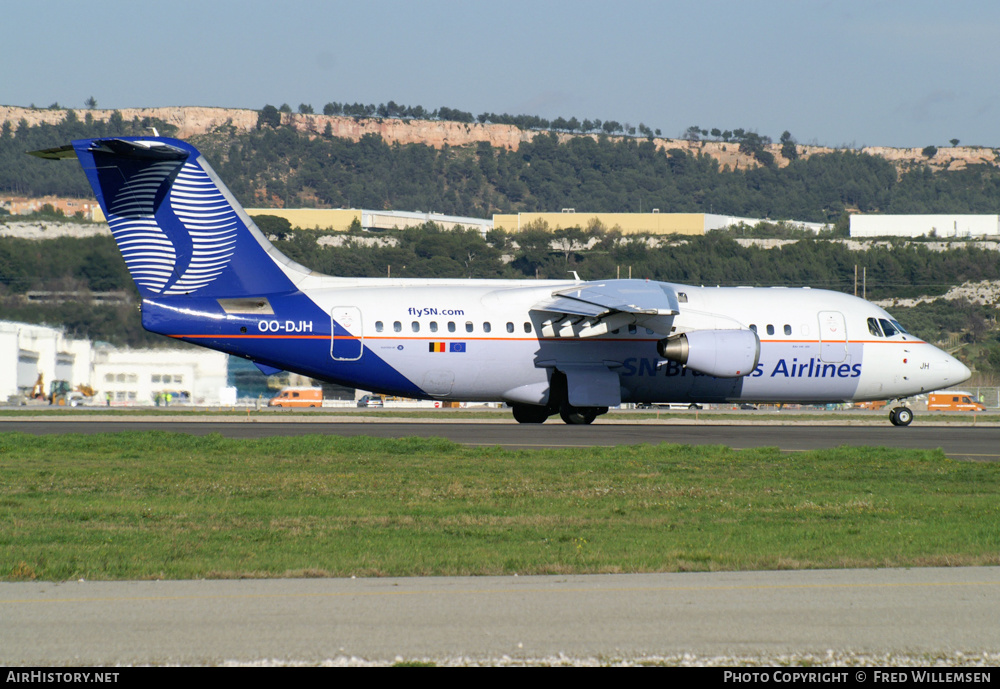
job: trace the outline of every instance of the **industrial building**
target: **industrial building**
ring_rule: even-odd
[[[81,384],[89,384],[92,347],[90,341],[67,338],[63,330],[46,326],[0,320],[0,401],[30,392],[41,374],[47,394],[50,382],[56,380],[69,381],[72,387]]]
[[[27,398],[41,375],[45,394],[50,393],[52,381],[65,381],[71,390],[84,385],[96,391],[92,402],[117,406],[153,404],[159,396],[170,392],[173,400],[202,405],[216,405],[235,400],[235,391],[227,385],[227,354],[200,348],[136,350],[69,338],[62,329],[18,322],[0,321],[0,402]]]
[[[227,354],[203,348],[167,349],[138,349],[105,347],[95,347],[91,376],[91,387],[98,391],[98,398],[110,399],[111,405],[123,405],[163,403],[169,393],[171,401],[201,405],[215,405],[235,402],[235,391],[227,391]]]
[[[722,229],[741,224],[756,226],[762,219],[707,213],[662,213],[655,209],[648,213],[624,213],[578,212],[574,209],[564,209],[559,212],[528,212],[512,214],[496,214],[490,219],[448,215],[434,212],[355,209],[313,209],[249,208],[245,210],[251,217],[263,215],[279,217],[288,220],[292,228],[345,232],[354,226],[367,230],[404,230],[432,222],[448,230],[456,227],[468,231],[475,230],[484,235],[491,229],[498,228],[510,233],[517,233],[527,227],[543,226],[551,230],[566,229],[574,227],[585,229],[596,223],[608,230],[617,230],[625,234],[662,234],[702,235],[709,231]],[[829,224],[794,221],[780,221],[785,224],[818,233],[831,228]],[[103,222],[104,217],[99,207],[94,212],[94,219]]]
[[[1000,215],[946,215],[868,215],[858,214],[850,216],[850,237],[855,238],[882,237],[933,237],[945,239],[1000,236]]]
[[[716,214],[696,213],[662,213],[655,209],[649,213],[610,213],[578,212],[574,209],[565,209],[560,212],[536,212],[512,214],[497,214],[493,216],[493,226],[514,234],[528,227],[543,224],[550,230],[566,229],[576,227],[584,229],[597,224],[607,230],[615,229],[625,234],[635,234],[639,233],[662,234],[702,235],[709,231],[722,229],[741,224],[756,226],[761,219]],[[816,232],[830,228],[829,224],[782,221],[786,224]]]

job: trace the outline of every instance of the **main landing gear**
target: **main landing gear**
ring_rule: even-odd
[[[572,425],[589,425],[601,414],[607,413],[608,407],[574,407],[564,403],[559,407],[558,412],[564,423]],[[512,408],[513,416],[518,423],[527,424],[537,424],[544,423],[550,415],[557,412],[547,406],[518,404],[513,404]]]
[[[518,423],[527,424],[537,424],[544,423],[549,416],[558,413],[565,423],[571,425],[590,425],[598,416],[608,412],[608,407],[577,407],[569,404],[566,377],[562,372],[555,371],[552,375],[549,403],[545,405],[517,404],[512,404],[513,417]]]
[[[547,407],[543,406],[522,404],[512,404],[512,410],[514,419],[519,423],[524,424],[539,424],[544,423],[550,414]]]
[[[894,407],[889,414],[889,419],[892,424],[896,426],[908,426],[912,421],[914,416],[912,410],[904,406],[899,407]]]
[[[596,408],[598,407],[573,407],[566,403],[560,406],[560,416],[566,424],[575,425],[589,425],[595,420],[597,416],[608,412],[608,407]]]

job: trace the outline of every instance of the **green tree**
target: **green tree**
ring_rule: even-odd
[[[269,104],[264,106],[258,115],[256,126],[259,130],[262,126],[277,127],[281,124],[281,116],[277,108]]]
[[[255,215],[253,218],[254,222],[261,231],[265,235],[278,241],[283,241],[292,233],[292,227],[290,221],[282,217],[270,215]]]

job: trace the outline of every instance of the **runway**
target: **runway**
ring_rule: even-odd
[[[987,666],[1000,661],[1000,567],[564,576],[127,582],[0,583],[0,664],[9,665],[203,664],[269,662],[319,663],[351,658],[390,663],[398,659],[463,664],[530,661],[560,664],[586,660],[608,663],[617,659],[665,659],[670,663],[693,662],[796,664],[841,663],[887,665],[897,663],[968,662],[988,653]]]
[[[1000,567],[547,576],[113,582],[0,583],[0,663],[8,665],[60,665],[374,662],[387,665],[398,659],[454,664],[531,663],[544,664],[607,663],[617,659],[670,663],[888,665],[898,661],[924,665],[932,658],[951,664],[984,658],[989,666],[1000,661]],[[780,425],[669,423],[624,423],[571,426],[553,423],[538,426],[470,421],[332,421],[290,416],[268,421],[198,417],[34,420],[0,419],[0,430],[42,434],[161,430],[246,438],[311,434],[444,437],[466,445],[498,445],[511,448],[582,447],[645,443],[722,444],[737,448],[772,446],[791,452],[843,445],[877,445],[904,448],[939,448],[955,460],[1000,461],[1000,429],[994,426]]]
[[[91,433],[160,430],[200,435],[218,433],[228,437],[247,438],[317,434],[352,436],[401,437],[411,436],[442,437],[464,445],[499,446],[513,449],[560,448],[669,443],[696,445],[717,444],[740,449],[754,447],[775,447],[791,452],[842,446],[881,446],[905,449],[942,449],[948,457],[958,460],[1000,461],[1000,426],[932,425],[898,428],[888,424],[866,425],[827,424],[763,425],[717,422],[709,424],[672,421],[668,423],[599,423],[589,426],[570,426],[554,422],[541,425],[470,421],[433,421],[419,419],[408,422],[388,419],[328,421],[305,415],[288,416],[278,421],[235,418],[220,421],[209,417],[180,416],[149,420],[145,417],[87,420],[56,417],[42,421],[0,417],[0,431],[17,431],[36,434]]]

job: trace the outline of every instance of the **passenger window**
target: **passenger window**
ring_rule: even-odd
[[[420,325],[418,321],[413,321],[411,325],[412,332],[416,333],[420,331]]]
[[[488,322],[484,322],[483,325],[483,330],[486,334],[491,332],[491,324]]]
[[[524,332],[530,334],[532,331],[532,326],[530,322],[524,322],[523,326],[524,330]]]
[[[654,331],[653,330],[649,328],[645,328],[646,334],[653,334]]]
[[[376,333],[377,332],[383,332],[384,326],[382,321],[376,321],[375,326]]]
[[[431,321],[433,322],[430,322],[429,328],[431,332],[437,332],[438,330],[438,325],[436,321]]]
[[[772,324],[768,324],[766,328],[767,334],[768,335],[774,335],[775,331],[774,327]]]
[[[448,332],[450,332],[454,333],[456,330],[456,324],[453,322],[448,322]]]
[[[401,322],[397,321],[396,320],[393,324],[393,328],[394,332],[401,332],[402,329]]]
[[[688,302],[688,298],[686,294],[687,293],[679,292],[677,294],[678,302],[681,303],[686,303]]]
[[[879,327],[877,319],[873,318],[868,318],[867,321],[868,328],[871,334],[876,337],[883,337],[882,333]]]
[[[789,324],[785,324],[783,330],[785,335],[788,336],[792,335],[792,329],[790,325]]]
[[[514,331],[514,325],[511,321],[506,324],[506,329],[508,333],[513,333]]]
[[[472,333],[474,329],[474,326],[472,322],[466,322],[465,327],[466,332],[468,333]]]
[[[755,324],[750,324],[749,328],[754,332],[756,333],[757,331],[757,325]]]
[[[629,334],[636,334],[637,332],[637,327],[633,324],[632,324],[628,326],[628,330]]]

